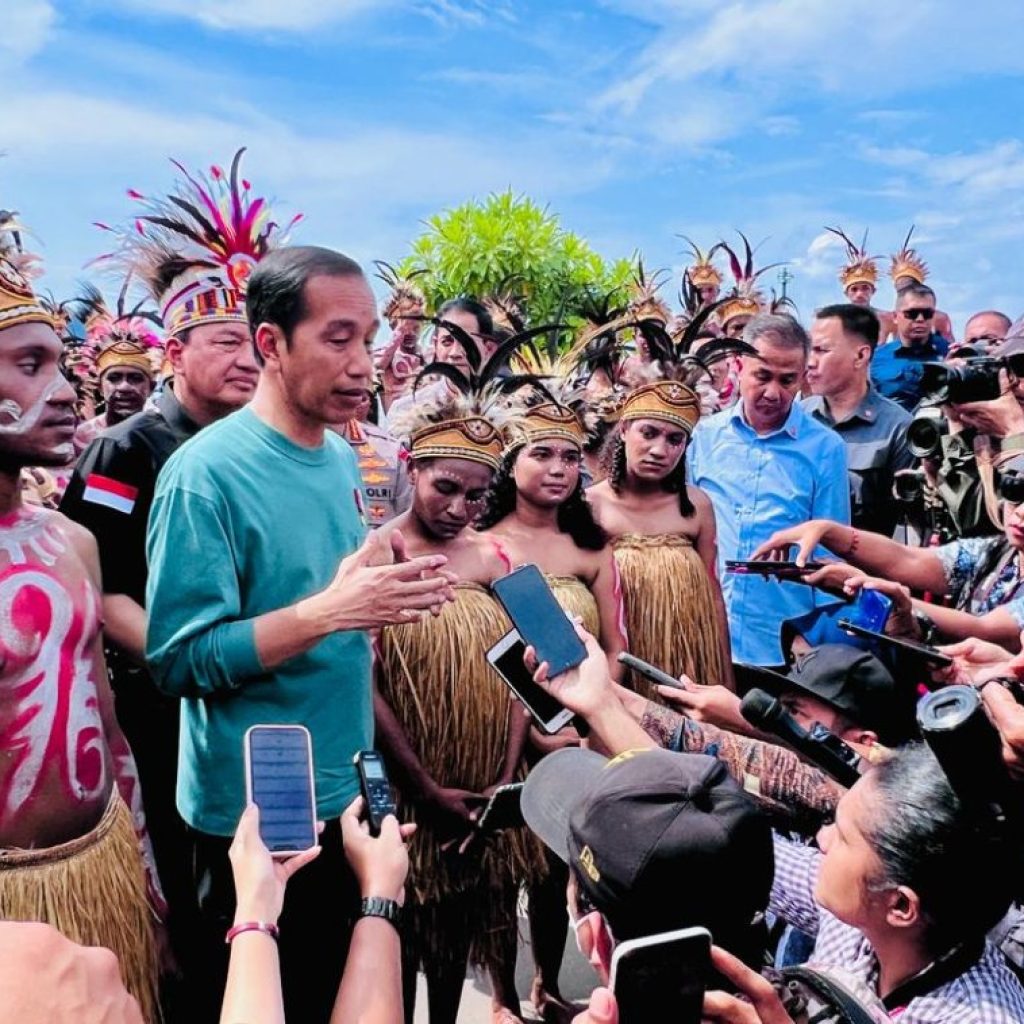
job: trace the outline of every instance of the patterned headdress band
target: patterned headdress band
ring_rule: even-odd
[[[586,428],[574,411],[569,407],[551,402],[544,402],[528,409],[508,425],[507,430],[513,444],[525,443],[529,444],[544,440],[559,440],[571,443],[582,450],[587,436]]]
[[[37,298],[30,282],[31,266],[35,259],[32,255],[24,252],[21,247],[21,227],[15,219],[15,213],[0,209],[0,330],[27,323],[43,323],[52,327],[56,326],[54,317]]]
[[[825,230],[839,237],[845,243],[847,255],[847,264],[839,271],[839,278],[843,287],[844,291],[852,285],[862,283],[877,287],[878,269],[876,262],[877,257],[869,256],[866,249],[867,233],[866,231],[862,245],[858,246],[839,228],[826,227]]]
[[[681,236],[688,245],[693,258],[693,263],[686,268],[685,273],[692,285],[697,288],[712,287],[720,288],[723,280],[721,273],[711,260],[719,245],[712,246],[707,252],[702,251],[695,243],[685,236]]]
[[[153,365],[148,350],[130,341],[116,341],[100,351],[96,359],[96,371],[99,376],[103,375],[106,371],[115,367],[129,367],[142,370],[148,377],[153,378]]]
[[[467,416],[462,418],[445,420],[427,425],[414,432],[410,439],[410,457],[414,460],[433,458],[454,458],[477,462],[495,470],[499,467],[503,444],[499,430],[489,420],[479,416]]]
[[[914,227],[912,225],[899,252],[892,256],[890,272],[890,276],[894,283],[904,277],[910,278],[920,284],[924,283],[928,276],[929,271],[927,265],[910,245]]]
[[[681,428],[689,435],[700,418],[701,411],[700,398],[691,388],[674,381],[658,381],[638,387],[628,395],[621,408],[619,419],[624,422],[640,419],[657,419],[667,421]]]

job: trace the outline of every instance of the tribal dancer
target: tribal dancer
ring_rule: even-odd
[[[147,1021],[155,1021],[157,968],[153,907],[162,904],[151,856],[141,855],[148,843],[135,762],[115,717],[102,650],[99,560],[92,535],[56,512],[23,506],[18,479],[23,466],[64,466],[73,456],[75,392],[60,371],[62,348],[50,315],[38,302],[17,264],[17,234],[6,234],[15,243],[0,255],[0,904],[0,919],[49,922],[76,943],[109,947],[117,956],[126,986],[138,1000]]]
[[[420,270],[404,275],[385,261],[376,261],[379,278],[393,290],[383,306],[382,313],[392,332],[391,340],[376,356],[376,367],[382,382],[381,402],[386,415],[395,401],[408,393],[424,363],[419,347],[419,337],[427,302],[423,293],[414,280],[427,272]]]
[[[410,437],[408,465],[413,488],[412,508],[381,529],[401,531],[409,556],[438,552],[448,557],[448,569],[458,577],[455,600],[434,617],[381,631],[376,708],[379,739],[401,783],[404,818],[421,824],[412,842],[408,911],[406,1013],[411,1020],[416,966],[427,973],[431,1024],[455,1024],[468,960],[491,969],[495,1017],[520,1014],[514,976],[517,938],[516,905],[519,888],[543,871],[543,854],[522,830],[473,837],[473,815],[488,792],[518,776],[529,723],[498,676],[486,665],[485,653],[508,630],[508,622],[487,587],[512,567],[493,539],[473,529],[501,456],[502,440],[495,421],[497,385],[487,395],[478,389],[508,354],[503,346],[477,376],[466,377],[450,365],[431,363],[422,374],[443,374],[463,395],[420,404],[396,430]],[[471,365],[479,367],[479,356],[471,337],[464,340]]]
[[[715,574],[716,528],[712,502],[700,489],[686,484],[684,455],[691,433],[701,414],[701,400],[691,384],[697,376],[707,376],[712,363],[742,350],[742,343],[724,339],[708,343],[699,358],[689,354],[692,345],[716,307],[707,307],[687,327],[678,343],[645,326],[660,377],[631,390],[620,408],[618,425],[605,450],[607,478],[586,492],[599,522],[611,537],[622,579],[631,652],[676,677],[685,674],[700,683],[720,682],[733,687],[729,639],[724,602]],[[630,680],[636,690],[657,700],[655,688],[639,677]]]
[[[97,354],[93,366],[105,411],[80,424],[75,434],[75,448],[77,456],[102,432],[141,411],[152,392],[156,375],[152,353],[162,350],[162,338],[153,328],[161,322],[155,314],[148,314],[137,308],[128,313],[123,309],[127,279],[120,295],[116,315],[108,310],[100,293],[92,288],[79,302],[79,317],[83,320],[86,331],[86,345]]]
[[[532,561],[544,572],[559,602],[568,612],[581,618],[586,629],[599,639],[607,655],[612,676],[617,680],[623,670],[616,657],[626,647],[618,573],[607,536],[595,520],[582,487],[581,464],[588,427],[569,405],[543,400],[524,410],[505,427],[507,444],[479,526],[498,540],[514,566]],[[568,925],[565,905],[566,867],[556,856],[547,857],[548,875],[531,888],[528,901],[532,948],[536,969],[531,995],[532,1004],[544,1018],[572,1016],[572,1007],[560,996],[558,979]],[[572,728],[552,738],[532,727],[527,757],[531,764],[553,749],[579,742]]]

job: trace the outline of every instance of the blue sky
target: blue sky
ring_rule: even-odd
[[[913,222],[940,301],[959,327],[972,310],[993,306],[1015,317],[1024,311],[1020,266],[1024,240],[1024,5],[1017,0],[900,0],[666,0],[582,2],[525,0],[7,0],[0,40],[0,206],[19,209],[47,263],[45,285],[66,294],[107,241],[91,222],[122,220],[133,212],[125,188],[155,193],[171,184],[170,155],[196,167],[229,160],[236,146],[247,145],[246,176],[285,213],[302,210],[307,218],[295,240],[335,246],[363,261],[403,257],[424,216],[508,185],[541,201],[609,258],[641,251],[646,265],[678,271],[683,263],[680,232],[706,245],[741,229],[761,245],[760,261],[791,260],[791,290],[803,313],[840,296],[835,274],[843,256],[822,226],[839,223],[857,238],[869,226],[871,251],[889,254]]]

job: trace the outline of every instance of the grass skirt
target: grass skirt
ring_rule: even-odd
[[[568,614],[580,617],[586,630],[596,637],[600,637],[600,625],[599,614],[595,598],[587,586],[577,576],[557,576],[547,575],[546,578],[556,598]]]
[[[495,783],[503,767],[509,724],[509,690],[486,661],[486,652],[509,629],[500,605],[480,586],[463,584],[456,587],[456,599],[439,614],[413,624],[385,627],[380,636],[379,692],[393,710],[424,769],[439,785],[478,792]],[[411,864],[406,915],[407,934],[418,960],[437,964],[461,960],[468,942],[470,962],[484,966],[500,965],[517,926],[515,907],[520,885],[532,882],[545,868],[539,843],[527,829],[503,831],[475,841],[465,854],[440,850],[440,841],[430,823],[422,823],[410,843]],[[408,802],[402,806],[403,820],[417,821],[416,805]]]
[[[130,812],[115,790],[102,819],[90,833],[69,842],[46,849],[0,849],[0,920],[49,923],[71,941],[82,945],[105,947],[116,955],[126,988],[136,999],[147,1022],[158,1021],[157,994],[158,960],[142,859]]]
[[[722,640],[711,581],[704,563],[688,539],[678,535],[645,536],[626,534],[612,542],[623,586],[630,652],[676,678],[685,673],[697,683],[721,683],[725,678]],[[663,703],[651,683],[636,673],[628,672],[625,678],[626,684],[647,698]]]

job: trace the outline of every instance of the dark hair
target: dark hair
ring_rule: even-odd
[[[840,320],[844,333],[852,334],[866,342],[873,351],[877,346],[880,334],[880,322],[874,311],[867,307],[850,303],[840,303],[822,307],[815,312],[818,320],[834,318]]]
[[[479,333],[485,338],[490,338],[495,330],[492,316],[483,304],[471,296],[459,296],[443,303],[439,308],[436,315],[440,319],[444,319],[446,314],[453,311],[460,311],[470,314],[477,320]]]
[[[1012,901],[1016,876],[1016,847],[994,822],[988,823],[967,811],[959,801],[933,753],[921,743],[905,746],[875,767],[869,775],[877,792],[872,820],[864,835],[883,865],[882,886],[904,885],[918,895],[927,928],[925,939],[933,955],[943,954],[960,942],[978,942],[1002,918]]]
[[[742,340],[752,346],[762,337],[784,348],[800,348],[806,358],[810,349],[810,340],[805,329],[793,316],[785,313],[758,313],[743,328]]]
[[[624,424],[620,423],[609,436],[600,456],[600,465],[614,493],[620,494],[626,476],[626,465],[625,444],[623,436]],[[675,467],[661,482],[662,491],[678,494],[680,514],[685,518],[691,517],[695,512],[695,508],[689,497],[686,481],[685,450]]]
[[[601,551],[608,542],[608,536],[596,520],[585,494],[581,475],[573,492],[557,509],[556,522],[560,532],[569,535],[576,546],[584,550]],[[485,530],[497,525],[515,509],[518,492],[514,477],[514,469],[517,458],[526,446],[521,445],[505,451],[486,497],[486,505],[476,524],[477,529]]]
[[[257,265],[249,280],[246,296],[246,313],[253,337],[260,323],[270,323],[280,328],[285,336],[286,345],[290,345],[292,332],[307,314],[304,291],[308,281],[317,276],[363,276],[362,268],[351,258],[333,250],[314,246],[289,246],[271,252]],[[254,345],[256,362],[262,367],[265,363],[258,347]]]
[[[898,289],[896,293],[897,303],[907,296],[936,299],[936,294],[930,287],[922,283],[914,282]]]

